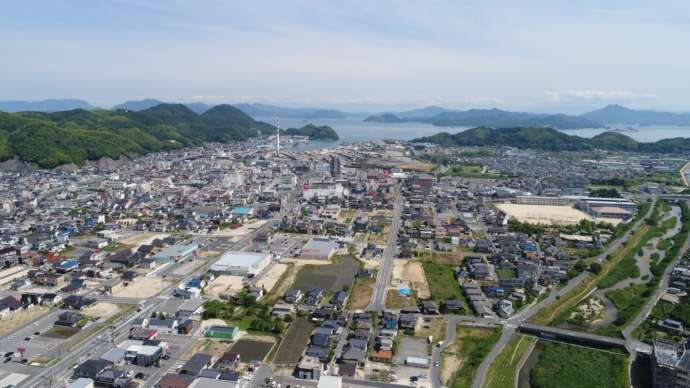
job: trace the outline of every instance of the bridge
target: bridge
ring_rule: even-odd
[[[628,350],[627,342],[623,339],[614,338],[587,333],[553,327],[543,326],[526,323],[523,323],[518,326],[518,331],[528,334],[534,335],[541,338],[549,340],[561,340],[567,342],[606,348],[618,348]]]

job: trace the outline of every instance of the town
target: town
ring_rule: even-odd
[[[690,224],[689,195],[683,192],[683,158],[621,153],[556,153],[500,147],[453,148],[401,141],[346,143],[330,148],[304,148],[307,138],[272,137],[149,154],[128,160],[101,160],[80,168],[28,169],[0,172],[0,356],[0,386],[53,387],[272,387],[515,387],[517,378],[538,381],[550,362],[538,354],[562,357],[564,352],[610,368],[603,372],[614,386],[646,374],[655,387],[676,386],[690,371],[688,346],[690,258],[687,253]]]

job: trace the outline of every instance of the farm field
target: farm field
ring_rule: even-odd
[[[245,363],[253,361],[263,361],[275,344],[274,338],[264,336],[251,338],[253,336],[245,336],[234,343],[230,350],[231,351],[240,354],[240,360]]]
[[[306,291],[312,288],[317,287],[333,292],[339,291],[346,287],[350,287],[357,272],[359,267],[357,261],[353,258],[349,256],[344,256],[337,259],[335,263],[324,265],[305,265],[299,272],[296,277],[292,287]]]
[[[297,317],[290,326],[279,347],[273,361],[277,365],[293,365],[298,363],[301,355],[309,340],[309,338],[314,328],[314,324],[304,317]]]

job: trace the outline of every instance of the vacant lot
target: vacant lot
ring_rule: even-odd
[[[99,302],[83,309],[82,314],[92,319],[98,319],[102,318],[107,319],[119,312],[120,309],[118,305],[111,303],[103,302]]]
[[[448,387],[457,388],[465,388],[471,386],[473,378],[478,367],[491,350],[500,337],[502,328],[498,327],[493,329],[487,328],[482,328],[459,325],[457,327],[457,337],[455,343],[443,350],[442,380],[446,382]]]
[[[274,364],[281,365],[292,365],[297,364],[314,328],[314,324],[304,317],[297,317],[291,325],[282,341],[273,361]]]
[[[367,307],[371,300],[373,293],[373,287],[376,281],[375,279],[371,278],[360,278],[356,279],[349,298],[347,306],[348,310],[361,310]]]
[[[501,203],[496,205],[498,209],[521,222],[533,223],[534,224],[553,225],[558,224],[562,225],[575,224],[579,223],[582,219],[592,220],[592,217],[581,211],[568,206],[549,206]]]
[[[242,362],[260,361],[262,362],[274,345],[274,340],[270,337],[264,337],[261,339],[243,338],[234,343],[230,350],[231,351],[239,354]]]
[[[429,285],[427,284],[427,280],[424,274],[424,270],[420,262],[407,260],[397,260],[394,262],[393,275],[393,286],[398,287],[407,287],[415,290],[419,298],[426,299],[430,297]]]
[[[305,291],[315,287],[321,288],[335,292],[341,290],[345,287],[350,287],[359,267],[357,261],[353,258],[349,256],[344,256],[338,259],[336,263],[325,265],[305,265],[298,273],[292,287]]]
[[[526,355],[528,351],[537,340],[533,337],[522,335],[517,335],[507,344],[491,365],[487,374],[486,380],[483,386],[485,388],[492,388],[515,387],[516,383],[515,379],[518,366],[519,366],[522,359]]]
[[[169,286],[172,283],[162,278],[152,276],[150,277],[138,277],[133,281],[126,284],[122,283],[113,288],[113,296],[118,297],[145,298],[149,298],[159,293]]]
[[[613,353],[556,343],[541,343],[537,346],[542,347],[537,363],[530,372],[530,381],[532,388],[625,388],[627,384],[627,356]]]
[[[385,305],[387,309],[395,309],[397,310],[408,307],[416,307],[416,301],[414,297],[410,296],[401,296],[399,290],[395,289],[389,289],[387,293]]]
[[[216,278],[209,284],[205,290],[207,294],[214,297],[218,297],[222,294],[228,293],[232,293],[240,291],[243,289],[243,276],[225,275],[221,275]]]
[[[138,233],[125,238],[120,241],[121,243],[130,246],[134,250],[138,249],[142,245],[150,244],[156,239],[164,239],[170,235],[166,233],[146,232]]]
[[[0,319],[0,335],[5,335],[20,327],[24,326],[29,323],[37,320],[44,315],[48,313],[49,308],[45,306],[33,306],[31,308],[13,312],[6,317]]]
[[[275,286],[281,278],[288,268],[288,264],[277,263],[272,266],[268,271],[261,276],[257,283],[257,287],[262,287],[270,292]]]

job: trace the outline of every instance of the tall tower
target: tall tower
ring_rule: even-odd
[[[276,120],[276,155],[277,157],[280,153],[280,120]]]

